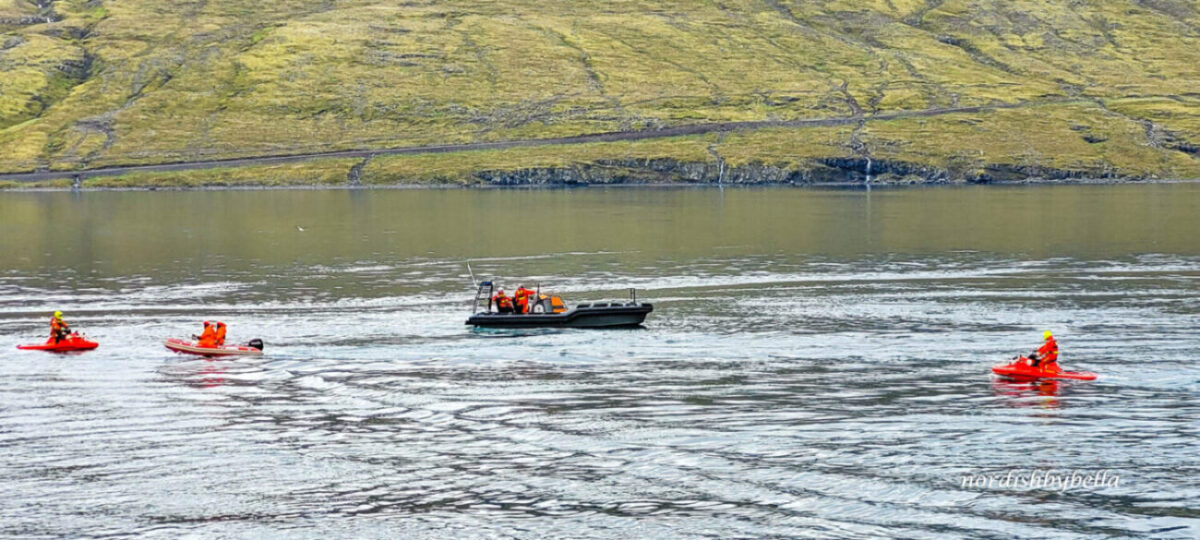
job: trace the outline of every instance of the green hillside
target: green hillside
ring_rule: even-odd
[[[1078,0],[1062,2],[1019,0],[670,1],[452,0],[425,1],[313,0],[0,0],[0,172],[56,170],[336,150],[556,137],[718,122],[853,118],[839,125],[790,126],[637,141],[355,159],[327,159],[283,166],[140,174],[88,181],[103,185],[265,183],[536,182],[565,178],[572,181],[858,181],[869,162],[878,181],[1000,181],[1039,178],[1200,178],[1200,2],[1189,0]],[[1001,105],[1020,106],[873,120],[889,112]]]

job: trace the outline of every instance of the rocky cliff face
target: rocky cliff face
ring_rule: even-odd
[[[685,162],[663,158],[646,160],[616,160],[576,166],[531,168],[511,171],[482,171],[475,174],[473,179],[477,184],[499,186],[539,186],[668,184],[781,185],[898,185],[971,183],[976,184],[1032,182],[1037,181],[1115,181],[1128,179],[1109,171],[1055,169],[1037,166],[1016,166],[994,165],[969,171],[935,168],[907,162],[856,158],[833,158],[817,160],[798,167],[784,167],[761,164],[750,164],[728,167],[708,162]]]

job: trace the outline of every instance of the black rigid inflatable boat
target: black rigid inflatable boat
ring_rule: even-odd
[[[610,328],[633,327],[641,325],[653,308],[651,304],[638,302],[635,295],[631,289],[631,300],[626,302],[606,302],[584,303],[568,309],[559,297],[538,294],[529,313],[524,314],[512,313],[499,313],[491,311],[492,282],[486,281],[480,284],[475,303],[475,309],[486,305],[486,311],[478,311],[467,319],[466,324],[486,328],[538,328],[553,327],[576,328]]]

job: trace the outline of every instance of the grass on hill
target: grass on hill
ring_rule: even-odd
[[[374,159],[364,167],[364,181],[470,181],[478,171],[538,168],[662,156],[686,163],[723,159],[730,164],[773,163],[801,169],[825,158],[868,156],[965,171],[996,165],[1034,166],[1133,176],[1196,177],[1200,134],[1200,7],[1192,0],[1044,2],[1025,0],[733,0],[722,2],[623,0],[595,3],[531,0],[392,2],[373,0],[213,0],[187,3],[162,0],[0,0],[0,171],[62,169],[390,146],[537,138],[708,122],[843,117],[935,108],[1079,98],[1094,105],[1045,105],[1016,110],[873,122],[852,126],[782,129],[678,140]],[[193,172],[171,176],[180,183],[338,182],[350,165],[325,161],[282,169]],[[118,182],[138,182],[172,175],[131,176]]]

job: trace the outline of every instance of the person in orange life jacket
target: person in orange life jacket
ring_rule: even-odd
[[[56,311],[53,315],[50,324],[50,337],[56,343],[66,339],[71,332],[69,325],[63,320],[61,311]]]
[[[216,328],[214,339],[215,346],[220,347],[225,344],[226,328],[226,324],[222,322],[218,321],[215,326]]]
[[[197,345],[200,347],[215,347],[216,337],[215,327],[208,321],[204,321],[204,330],[200,336],[193,336],[193,338],[197,339]]]
[[[511,298],[507,296],[501,287],[491,299],[491,301],[496,307],[497,313],[514,313],[514,306]]]
[[[535,291],[528,289],[522,285],[514,292],[514,298],[516,306],[516,313],[526,314],[530,312],[531,301],[536,295]]]
[[[1030,355],[1031,362],[1031,366],[1036,367],[1041,365],[1043,369],[1048,369],[1052,370],[1058,367],[1057,362],[1059,349],[1056,341],[1050,331],[1044,331],[1044,343],[1034,353]]]

